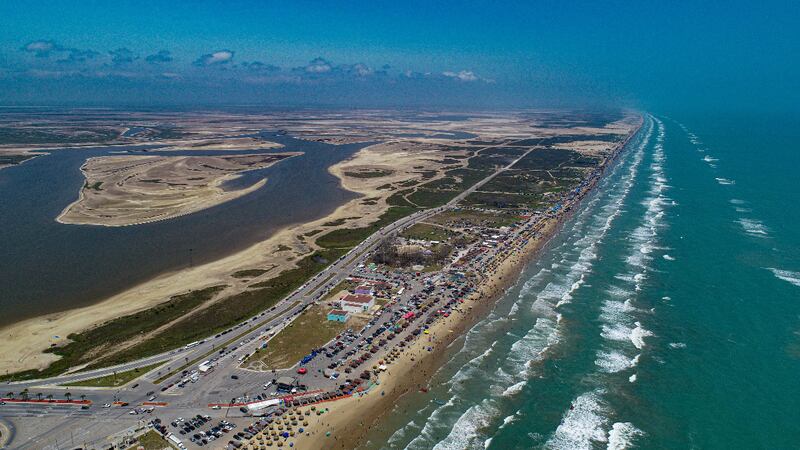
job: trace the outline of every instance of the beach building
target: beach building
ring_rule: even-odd
[[[347,311],[339,309],[334,309],[328,312],[327,319],[329,321],[346,322],[349,317],[349,313]]]
[[[361,294],[351,294],[344,297],[339,301],[340,309],[352,313],[361,313],[368,312],[374,305],[374,299],[371,295]]]
[[[372,289],[368,286],[364,285],[360,285],[362,286],[359,286],[354,290],[355,294],[360,295],[372,295]]]

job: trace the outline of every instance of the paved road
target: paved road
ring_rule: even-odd
[[[183,348],[113,367],[39,380],[9,383],[0,387],[1,392],[20,392],[27,387],[32,397],[37,393],[52,394],[57,398],[62,398],[66,390],[55,385],[108,375],[161,362],[166,363],[137,380],[135,388],[131,385],[118,389],[93,389],[74,387],[68,389],[76,399],[82,393],[94,402],[89,410],[76,406],[47,404],[39,405],[6,404],[0,407],[0,416],[20,418],[25,421],[47,417],[59,417],[54,429],[26,431],[24,441],[15,443],[22,448],[59,448],[60,444],[48,441],[59,430],[81,430],[81,437],[110,435],[130,425],[156,414],[165,419],[193,416],[199,412],[216,416],[242,416],[237,410],[208,411],[208,403],[226,403],[234,399],[251,399],[259,393],[265,393],[263,383],[283,374],[294,374],[292,369],[269,373],[249,371],[239,368],[239,356],[253,351],[270,332],[275,332],[295,319],[304,308],[313,303],[344,279],[358,272],[357,266],[364,261],[364,255],[376,248],[384,238],[451,208],[501,173],[509,169],[534,149],[531,148],[522,155],[464,191],[443,206],[416,212],[382,228],[270,309],[233,328],[231,332],[210,337],[190,348]],[[160,376],[199,358],[203,359],[216,358],[214,370],[183,388],[173,387],[162,393],[161,387],[182,378],[181,374],[174,375],[159,385],[154,383]],[[309,374],[304,380],[312,388],[334,389],[342,381],[328,380],[318,374],[332,359],[321,358],[309,365]],[[351,343],[354,347],[361,343],[385,321],[390,320],[393,313],[387,309],[368,328],[367,332]],[[151,400],[168,403],[151,413],[129,414],[132,408]],[[402,304],[424,288],[422,281],[412,281],[412,286],[397,301]],[[106,408],[101,405],[119,400],[128,402],[131,406]],[[398,334],[398,340],[410,333],[410,329]],[[235,341],[227,343],[234,337],[239,335]],[[497,147],[493,145],[480,150]],[[226,351],[219,353],[225,345]]]

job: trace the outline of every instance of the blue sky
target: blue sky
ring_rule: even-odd
[[[364,2],[124,1],[0,2],[0,104],[80,103],[205,104],[243,103],[375,106],[477,106],[596,105],[679,108],[688,102],[708,108],[768,106],[778,109],[793,108],[798,100],[800,7],[789,1],[734,2],[684,2],[442,1]]]

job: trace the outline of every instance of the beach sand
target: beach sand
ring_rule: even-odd
[[[105,156],[89,158],[80,168],[86,180],[80,190],[78,199],[66,207],[56,219],[60,223],[109,226],[127,226],[165,220],[199,211],[239,198],[260,188],[267,182],[263,179],[245,188],[233,190],[223,190],[224,183],[239,177],[242,172],[265,168],[302,153],[291,152],[277,154],[206,156]]]
[[[31,369],[41,369],[58,359],[57,355],[42,352],[49,347],[65,343],[69,334],[85,330],[111,319],[147,309],[167,300],[172,296],[224,283],[229,286],[215,298],[219,299],[241,292],[247,288],[245,280],[231,276],[235,271],[258,268],[268,269],[267,273],[248,281],[259,282],[270,278],[285,270],[295,267],[294,261],[318,248],[302,235],[317,230],[330,230],[343,227],[353,228],[364,226],[376,220],[387,209],[386,200],[395,191],[376,189],[383,184],[421,178],[420,170],[431,170],[438,166],[431,160],[432,152],[395,152],[396,148],[392,145],[377,144],[361,150],[350,158],[330,167],[329,172],[340,178],[343,187],[361,195],[341,206],[328,215],[312,222],[286,227],[265,240],[236,253],[212,262],[163,274],[89,306],[29,319],[0,328],[0,367],[8,373]],[[344,172],[355,167],[390,166],[394,172],[387,177],[369,178],[346,177]],[[324,225],[340,221],[346,225]],[[365,198],[374,200],[364,204]],[[422,166],[426,169],[413,169]]]
[[[524,247],[508,255],[485,274],[485,280],[479,284],[476,292],[466,299],[458,309],[458,313],[434,322],[429,329],[430,335],[435,337],[433,342],[418,338],[390,364],[387,371],[380,374],[378,384],[366,393],[344,399],[323,403],[318,406],[329,410],[320,416],[313,416],[305,433],[294,438],[294,449],[353,449],[364,443],[368,434],[374,427],[378,427],[381,419],[392,411],[399,398],[405,395],[428,395],[420,389],[428,386],[429,379],[444,362],[443,356],[449,346],[495,307],[497,301],[513,285],[518,282],[521,272],[539,253],[558,231],[561,225],[581,205],[579,200],[566,213],[544,219],[536,238],[530,239]],[[625,141],[614,150],[620,150],[637,131],[640,121]],[[614,152],[605,164],[606,168],[618,154]],[[590,192],[598,181],[594,180],[586,192]],[[433,351],[427,350],[432,345]]]
[[[368,393],[318,405],[318,409],[328,407],[329,411],[319,416],[312,416],[305,434],[295,438],[295,449],[352,449],[357,447],[384,415],[390,412],[400,397],[404,395],[428,395],[419,390],[426,387],[433,373],[442,365],[444,352],[451,343],[462,336],[472,326],[487,315],[501,295],[516,282],[521,271],[530,260],[535,257],[556,230],[559,223],[557,219],[546,219],[538,237],[530,240],[523,249],[505,259],[491,272],[487,274],[487,281],[459,307],[459,312],[437,321],[429,328],[430,336],[435,338],[433,342],[418,338],[379,377],[379,384],[373,387]],[[433,351],[426,351],[429,346],[433,347]]]

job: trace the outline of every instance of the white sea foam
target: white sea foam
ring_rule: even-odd
[[[736,205],[743,205],[747,203],[746,201],[739,199],[734,199],[736,198],[729,200],[730,203]]]
[[[638,358],[631,359],[621,352],[615,350],[613,351],[599,351],[595,360],[595,364],[599,367],[602,372],[609,373],[615,373],[632,368],[638,363]]]
[[[717,177],[714,179],[721,185],[731,185],[735,184],[735,181],[727,178]]]
[[[774,274],[774,276],[784,281],[791,283],[792,285],[800,287],[800,272],[796,272],[774,268],[766,268]]]
[[[705,155],[703,159],[704,161],[709,163],[716,162],[719,160],[709,155]]]
[[[506,397],[510,397],[522,391],[527,382],[523,380],[507,388],[503,391],[502,396]]]
[[[681,342],[671,342],[673,343],[669,343],[669,346],[674,349],[679,349],[686,348],[686,344]]]
[[[624,450],[632,447],[636,438],[643,435],[644,433],[629,422],[618,422],[613,424],[612,428],[609,432],[607,450]]]
[[[640,322],[635,322],[635,328],[631,331],[630,340],[637,349],[641,349],[645,346],[644,337],[654,336],[652,332],[642,327]]]
[[[461,450],[476,447],[479,430],[488,426],[493,418],[500,412],[498,408],[491,404],[491,400],[485,399],[480,403],[471,407],[459,417],[446,438],[437,443],[433,448],[435,450]]]
[[[637,374],[633,373],[629,378],[629,382],[631,383],[635,383],[637,379]]]
[[[560,424],[545,445],[545,448],[552,449],[591,450],[597,442],[607,442],[606,432],[603,430],[609,420],[605,416],[607,409],[599,395],[604,394],[602,390],[585,393],[576,398],[572,403],[571,408],[566,411]]]
[[[416,435],[416,430],[419,430],[420,428],[418,424],[412,420],[410,421],[404,426],[395,431],[389,438],[387,441],[388,447],[393,447],[398,444],[402,441],[413,431]]]
[[[663,259],[670,261],[674,261],[676,258],[668,254],[665,254],[661,257],[663,257]]]
[[[748,234],[759,237],[764,237],[768,236],[768,228],[762,223],[756,219],[740,218],[735,221],[740,224],[744,231]]]

